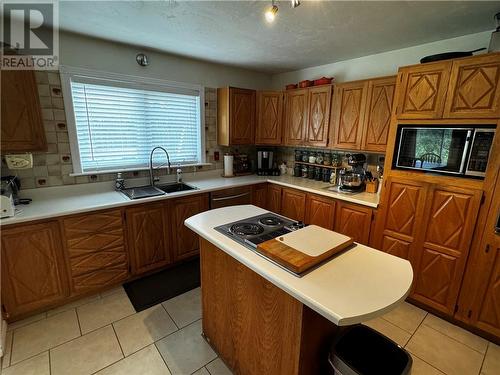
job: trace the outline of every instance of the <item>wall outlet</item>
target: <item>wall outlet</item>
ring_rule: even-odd
[[[215,151],[214,154],[214,161],[219,161],[220,158],[219,151]]]

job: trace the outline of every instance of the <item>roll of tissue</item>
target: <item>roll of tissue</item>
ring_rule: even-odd
[[[224,176],[228,177],[233,176],[233,165],[234,159],[233,155],[224,155]]]

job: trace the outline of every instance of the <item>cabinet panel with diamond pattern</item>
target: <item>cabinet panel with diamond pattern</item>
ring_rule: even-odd
[[[285,143],[288,145],[301,145],[305,142],[308,116],[308,89],[301,89],[299,90],[293,90],[285,94],[285,120],[284,129]]]
[[[309,89],[309,116],[307,128],[307,144],[314,146],[319,146],[326,147],[328,140],[329,120],[330,114],[331,92],[332,89],[330,85],[326,85]]]
[[[257,119],[256,140],[256,144],[269,145],[281,145],[282,129],[282,120],[283,94],[279,91],[261,91],[257,93]]]

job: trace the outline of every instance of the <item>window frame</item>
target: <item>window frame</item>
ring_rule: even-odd
[[[181,167],[211,165],[206,160],[205,110],[204,85],[184,83],[139,76],[108,72],[90,69],[65,66],[60,66],[59,69],[66,117],[66,121],[70,147],[73,171],[69,176],[81,176],[131,171],[148,170],[148,167],[121,168],[109,170],[83,171],[81,161],[77,134],[76,121],[73,106],[73,100],[71,88],[71,82],[75,81],[98,84],[107,84],[110,86],[120,86],[118,83],[130,85],[130,88],[136,89],[151,90],[182,93],[188,91],[197,91],[199,94],[200,133],[199,146],[199,162],[192,164],[181,164]]]

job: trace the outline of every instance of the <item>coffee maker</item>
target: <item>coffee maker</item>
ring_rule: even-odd
[[[343,193],[352,194],[364,191],[365,189],[366,171],[364,165],[366,162],[366,155],[359,153],[354,154],[346,154],[348,164],[350,168],[339,170],[339,186],[338,190]]]
[[[263,176],[268,175],[272,175],[273,165],[273,151],[261,150],[257,152],[257,174]]]

